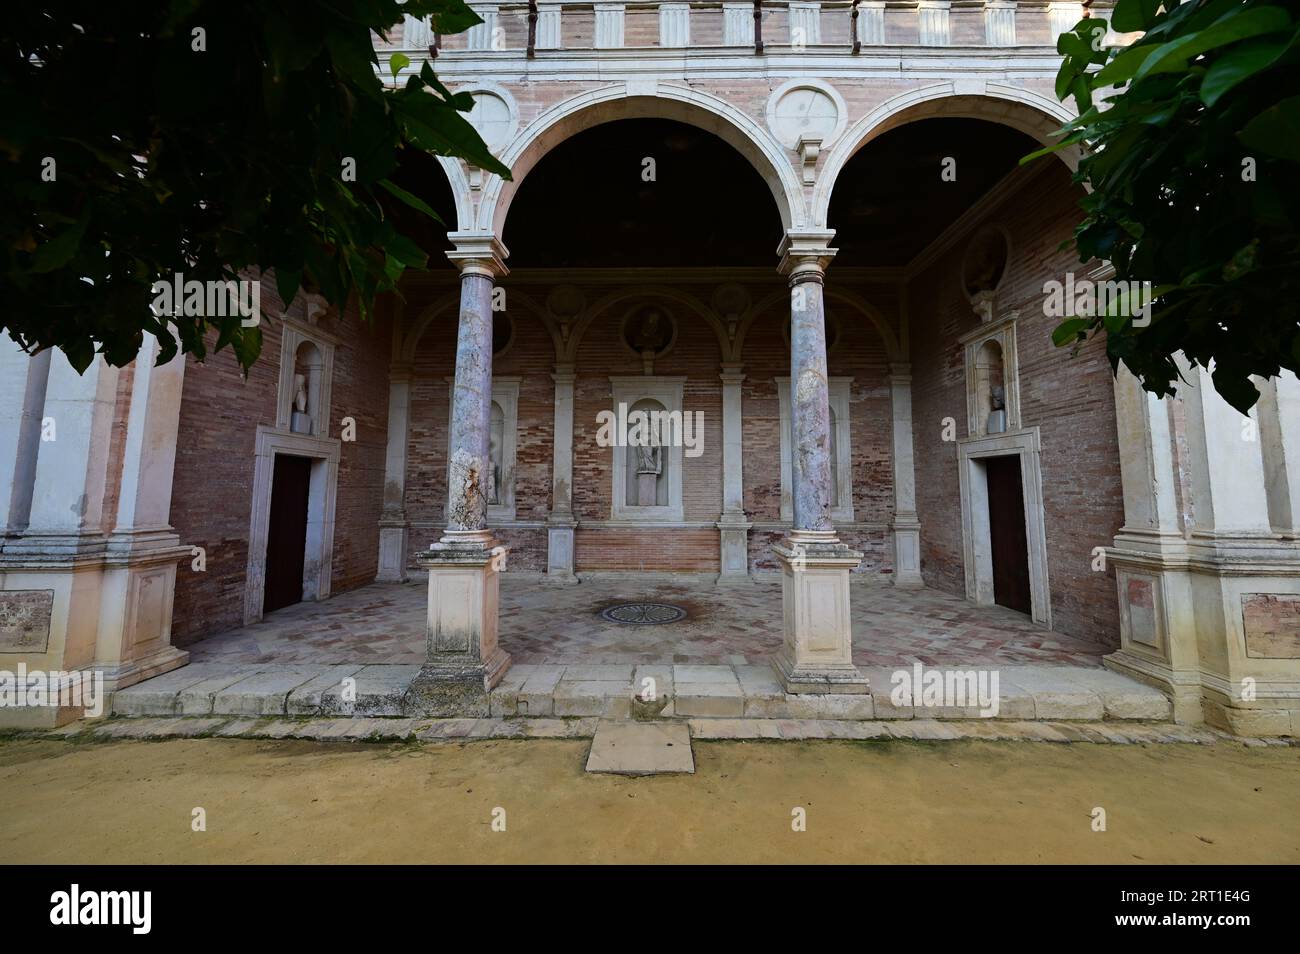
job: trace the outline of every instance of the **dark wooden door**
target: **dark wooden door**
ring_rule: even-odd
[[[274,465],[268,535],[263,613],[267,613],[302,601],[311,459],[277,454]]]
[[[1028,567],[1027,542],[1020,458],[1014,455],[986,459],[986,465],[995,603],[1028,614],[1032,611]]]

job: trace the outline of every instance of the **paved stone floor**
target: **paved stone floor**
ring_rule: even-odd
[[[506,575],[501,584],[500,642],[518,665],[723,664],[737,666],[764,664],[782,643],[780,579],[764,579],[748,585],[716,587],[710,578],[593,578],[571,587],[551,587],[532,577]],[[863,667],[995,665],[1056,665],[1098,667],[1107,648],[1044,629],[1021,614],[999,607],[976,607],[957,597],[931,589],[901,591],[882,581],[855,576],[852,593],[855,662]],[[420,664],[424,659],[425,583],[373,584],[318,603],[303,603],[271,614],[259,623],[189,644],[193,663]],[[599,613],[616,602],[650,600],[683,605],[688,616],[679,622],[656,625],[628,625],[604,621]]]

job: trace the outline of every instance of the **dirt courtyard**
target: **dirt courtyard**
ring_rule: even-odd
[[[92,743],[12,740],[0,742],[0,856],[3,863],[759,862],[1300,863],[1300,748],[1248,748],[1227,742],[1211,746],[1004,743],[696,742],[696,775],[632,779],[583,773],[587,741],[502,741],[455,744],[333,744],[296,741],[192,740]],[[207,831],[191,831],[196,807],[204,810]],[[1106,831],[1093,831],[1095,808],[1105,809]],[[796,808],[806,813],[806,831],[791,830]]]

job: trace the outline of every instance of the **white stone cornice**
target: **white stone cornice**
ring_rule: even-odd
[[[667,49],[652,47],[592,49],[537,50],[534,59],[525,58],[523,50],[442,50],[436,62],[438,75],[444,82],[488,78],[504,84],[546,81],[598,82],[624,80],[641,75],[688,80],[753,78],[759,76],[783,79],[808,76],[889,79],[907,78],[949,80],[962,75],[982,76],[1004,80],[1040,79],[1054,80],[1062,58],[1053,46],[1021,46],[996,50],[985,46],[864,46],[858,56],[848,54],[846,43],[799,50],[768,44],[763,55],[758,56],[742,47]],[[387,85],[401,85],[418,73],[427,56],[417,51],[406,52],[413,62],[392,79],[387,64],[394,50],[378,50],[378,69]]]
[[[711,286],[732,282],[739,282],[780,286],[785,284],[770,266],[735,267],[719,268],[580,268],[513,268],[509,273],[511,288],[526,285],[578,284],[586,286],[616,286],[665,284],[673,286],[701,284]],[[904,278],[904,269],[897,267],[871,267],[836,264],[832,282],[837,285],[866,284],[895,284]],[[417,285],[455,287],[458,282],[457,275],[448,269],[407,274],[403,279],[403,285]]]

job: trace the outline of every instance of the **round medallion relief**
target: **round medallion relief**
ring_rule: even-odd
[[[507,141],[513,130],[514,122],[509,104],[500,96],[490,91],[473,91],[474,105],[467,117],[470,124],[478,131],[484,142],[491,150],[503,145]]]
[[[825,147],[841,130],[845,120],[845,111],[838,93],[827,84],[808,80],[796,80],[775,91],[769,102],[768,111],[768,126],[786,149],[796,149],[801,137],[819,138]]]
[[[657,305],[651,304],[638,307],[626,316],[623,325],[623,337],[625,345],[638,355],[649,353],[654,356],[660,356],[667,352],[675,339],[676,329],[673,319],[665,309]]]

